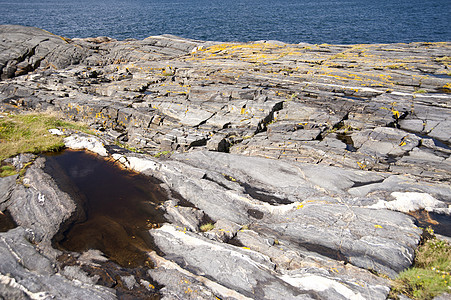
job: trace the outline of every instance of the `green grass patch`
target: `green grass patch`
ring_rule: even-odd
[[[86,131],[87,127],[77,123],[65,121],[56,116],[45,114],[22,114],[18,115],[8,115],[0,118],[0,161],[16,155],[20,153],[38,153],[48,151],[60,151],[64,146],[63,137],[53,135],[48,132],[49,129],[54,128],[80,130]]]
[[[5,165],[0,167],[0,177],[6,177],[14,175],[18,173],[14,167],[10,165]]]
[[[116,141],[115,144],[120,147],[128,150],[132,152],[138,153],[142,153],[144,152],[134,147],[132,147],[126,144],[127,143],[122,143],[118,141]]]
[[[403,294],[413,299],[431,299],[445,292],[451,292],[451,245],[434,237],[426,240],[420,245],[416,251],[416,255],[414,263],[412,267],[400,273],[398,277],[393,283],[392,289],[390,293],[390,298],[396,299],[398,294]]]
[[[414,91],[414,93],[421,93],[419,94],[427,93],[427,91],[423,89],[419,89],[419,90]]]
[[[163,151],[159,152],[153,155],[155,158],[166,157],[170,156],[172,153],[172,151]]]
[[[214,229],[214,224],[210,223],[205,223],[207,224],[204,224],[200,226],[200,230],[203,232],[209,231]]]

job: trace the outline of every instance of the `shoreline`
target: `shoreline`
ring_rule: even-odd
[[[24,154],[15,159],[18,168],[29,162],[20,175],[0,178],[0,184],[7,193],[0,200],[0,211],[7,210],[17,224],[17,228],[1,233],[0,259],[1,282],[10,291],[34,296],[38,292],[62,298],[62,289],[73,291],[74,298],[110,299],[121,295],[201,298],[264,299],[356,298],[385,299],[397,275],[412,264],[422,233],[409,214],[424,210],[451,219],[451,105],[451,42],[396,44],[323,45],[270,43],[220,43],[191,40],[168,35],[151,37],[141,40],[115,41],[104,37],[69,40],[35,28],[0,25],[0,111],[6,114],[56,112],[71,120],[85,122],[95,134],[68,131],[65,143],[67,148],[94,151],[138,173],[156,178],[167,197],[158,208],[167,220],[160,228],[149,228],[148,234],[159,250],[147,253],[156,268],[117,270],[99,249],[82,253],[64,253],[52,247],[52,240],[62,227],[82,220],[83,210],[74,198],[58,188],[54,183],[69,176],[52,177],[44,171],[47,159]],[[102,280],[109,271],[118,276],[115,282]],[[37,262],[19,260],[28,256]],[[94,271],[101,260],[102,271]],[[63,253],[65,261],[56,260]]]

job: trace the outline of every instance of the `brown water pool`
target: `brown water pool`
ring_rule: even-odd
[[[168,198],[156,179],[138,174],[121,168],[113,162],[83,151],[76,151],[66,150],[59,154],[46,156],[47,161],[45,171],[54,177],[61,189],[70,192],[77,202],[79,209],[76,221],[66,225],[67,229],[54,240],[55,247],[69,251],[82,252],[89,249],[99,249],[110,259],[125,267],[131,267],[151,265],[145,252],[155,250],[147,230],[166,222],[162,211],[158,209],[159,205]]]

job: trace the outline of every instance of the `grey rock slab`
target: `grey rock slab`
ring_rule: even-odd
[[[317,290],[321,299],[386,299],[390,287],[380,285],[370,286],[366,286],[367,289],[361,289],[361,291],[354,291],[359,284],[355,282],[350,282],[338,280],[335,278],[326,276],[322,274],[315,274],[299,272],[297,273],[288,274],[281,276],[281,278],[292,285],[305,290]]]
[[[318,281],[326,282],[325,286],[336,287],[337,291],[332,288],[328,291],[332,294],[323,298],[328,298],[339,297],[339,290],[346,291],[349,295],[356,294],[360,294],[363,298],[374,299],[385,299],[389,290],[389,284],[388,280],[378,277],[363,269],[331,259],[313,252],[304,250],[300,251],[294,247],[282,241],[270,236],[264,236],[252,230],[240,230],[237,234],[237,238],[239,242],[253,250],[269,256],[271,260],[277,265],[277,269],[286,279],[296,285],[297,279],[301,279],[298,285],[314,285]],[[342,284],[348,289],[345,289],[339,285]]]
[[[197,275],[182,268],[177,264],[158,255],[154,251],[148,254],[156,264],[156,268],[148,270],[148,274],[157,282],[165,286],[160,291],[160,293],[163,297],[163,299],[200,299],[216,299],[216,295],[222,299],[229,299],[246,300],[251,299],[241,294],[203,276]]]
[[[224,242],[228,242],[230,240],[235,236],[237,232],[242,226],[233,222],[224,219],[220,219],[214,224],[214,228],[211,230],[205,232],[204,235],[210,239]]]
[[[244,246],[250,249],[266,255],[275,263],[278,270],[293,270],[298,269],[305,265],[306,255],[303,253],[297,252],[287,246],[274,237],[262,235],[250,229],[242,228],[236,234],[236,240],[238,241]]]
[[[234,290],[248,297],[264,299],[280,299],[280,297],[287,299],[312,299],[316,297],[316,293],[309,291],[304,291],[296,289],[274,275],[272,270],[274,266],[268,258],[258,253],[224,244],[203,239],[188,232],[179,231],[175,228],[169,225],[165,225],[158,229],[150,231],[153,238],[158,247],[166,254],[166,258],[172,259],[179,265],[196,274],[208,277],[226,287]]]
[[[10,198],[12,192],[15,187],[16,183],[17,175],[13,175],[6,177],[0,178],[0,192],[1,190],[0,197],[0,211],[4,211],[6,207],[7,203],[7,202]]]
[[[445,182],[451,179],[451,166],[445,158],[450,154],[446,154],[439,150],[433,150],[423,147],[419,148],[415,148],[411,151],[410,151],[408,156],[404,156],[396,161],[393,165],[390,166],[390,170],[400,173],[408,173],[426,178],[431,178]]]
[[[384,156],[389,155],[396,156],[400,156],[411,150],[419,145],[420,137],[416,136],[416,135],[404,132],[395,128],[382,127],[378,127],[373,130],[363,130],[352,134],[352,138],[354,145],[358,150],[360,152],[376,156]]]
[[[332,114],[320,108],[307,105],[306,104],[292,101],[285,102],[282,110],[275,113],[274,118],[279,121],[291,120],[307,125],[310,121],[318,124],[327,124],[331,126],[336,124],[341,121],[343,116]]]
[[[97,263],[101,262],[105,262],[108,261],[108,260],[100,250],[89,249],[81,254],[78,258],[78,263],[79,261],[82,265],[86,265],[101,266]]]
[[[445,157],[440,156],[431,151],[425,151],[419,148],[414,148],[409,154],[409,156],[405,157],[402,158],[401,161],[405,160],[420,161],[422,162],[420,163],[428,163],[432,164],[436,163],[441,164],[445,161]]]
[[[254,195],[258,201],[257,193],[263,194],[268,193],[284,201],[293,202],[305,198],[309,196],[324,195],[305,179],[302,169],[295,165],[280,161],[255,157],[203,151],[199,151],[190,153],[173,155],[173,159],[186,164],[221,174],[237,184],[244,183],[258,190]]]
[[[442,121],[438,124],[430,131],[428,135],[435,138],[448,142],[448,143],[451,142],[451,134],[450,136],[451,128],[451,116],[449,116],[447,120]]]
[[[123,162],[130,167],[160,178],[215,221],[225,219],[243,225],[254,222],[267,224],[268,228],[277,227],[277,236],[285,231],[281,228],[301,225],[297,223],[283,221],[284,217],[295,220],[291,215],[295,207],[309,203],[327,203],[331,206],[314,206],[327,217],[317,219],[316,231],[310,226],[293,229],[293,233],[299,230],[314,239],[310,243],[336,250],[340,248],[339,243],[341,232],[346,232],[347,223],[339,220],[344,215],[351,214],[356,222],[351,224],[356,228],[363,225],[358,222],[359,218],[366,219],[372,214],[381,216],[381,220],[372,219],[374,235],[378,233],[376,225],[391,216],[392,212],[373,210],[359,210],[355,207],[350,207],[348,211],[346,205],[368,206],[387,199],[392,199],[392,192],[414,190],[418,188],[437,196],[449,197],[449,186],[425,184],[403,176],[389,176],[375,172],[359,171],[327,166],[317,166],[252,157],[205,151],[173,155],[170,161],[153,161],[143,157],[122,157]],[[399,258],[395,265],[391,266],[389,261],[376,262],[380,259],[386,259],[387,254],[383,258],[369,256],[362,261],[356,261],[364,246],[370,242],[360,239],[358,234],[351,234],[347,245],[349,253],[343,255],[349,258],[353,257],[357,265],[369,268],[375,268],[392,276],[409,265],[410,261]],[[415,246],[414,241],[406,246],[386,235],[391,231],[384,231],[382,238],[387,240],[376,244],[385,244],[386,248],[403,249],[410,253]],[[416,235],[416,228],[409,219],[400,214],[395,217],[401,222],[409,223],[410,234]],[[321,236],[330,236],[324,240],[316,240]],[[336,222],[342,226],[336,228],[332,225]],[[337,209],[337,215],[333,214],[333,208]]]
[[[307,201],[301,205],[295,206],[290,210],[273,215],[256,223],[262,227],[254,230],[268,231],[282,240],[286,240],[290,243],[338,260],[348,261],[354,265],[394,277],[413,263],[414,251],[419,241],[421,230],[416,227],[411,218],[400,213],[383,210],[375,210],[348,206],[343,204],[328,203],[323,201]]]
[[[163,208],[166,213],[165,215],[167,219],[171,221],[171,223],[179,226],[187,228],[192,231],[197,231],[201,222],[204,217],[204,213],[198,209],[191,207],[187,207],[176,205],[175,201],[169,200],[163,204]]]
[[[209,44],[209,42],[202,41],[191,39],[184,38],[173,35],[167,34],[157,36],[151,36],[143,40],[145,41],[162,48],[170,48],[177,49],[184,52],[191,52],[194,48],[199,46],[201,44]]]
[[[226,139],[226,135],[224,134],[214,134],[213,137],[208,140],[206,146],[208,150],[216,151],[221,152],[228,152],[230,146],[230,142]]]
[[[95,276],[89,277],[83,270],[82,271],[80,266],[65,266],[63,270],[62,269],[62,274],[67,278],[73,280],[77,280],[84,283],[89,284],[96,284],[100,276]]]
[[[349,151],[348,144],[353,145],[346,140],[347,135],[345,133],[340,136],[334,133],[330,133],[332,134],[326,134],[319,144],[318,145],[318,146],[323,147],[327,149],[332,149],[340,151],[347,150]],[[344,139],[340,138],[344,136]]]
[[[50,254],[54,252],[50,245],[50,241],[59,230],[61,224],[70,217],[76,209],[75,203],[69,195],[59,189],[54,179],[44,172],[42,168],[45,162],[45,158],[38,158],[27,170],[22,180],[22,184],[18,184],[12,193],[8,205],[8,210],[16,223],[25,228],[32,230],[35,242],[40,242],[42,247]]]
[[[302,164],[300,166],[306,179],[320,187],[328,193],[335,194],[342,194],[347,193],[348,190],[356,186],[362,186],[379,182],[381,182],[386,178],[385,174],[376,172],[360,171],[335,167],[330,166]]]
[[[423,120],[417,119],[406,119],[400,121],[399,124],[400,125],[402,129],[417,132],[421,132],[423,131],[425,126],[425,122]]]
[[[0,39],[2,42],[0,45],[0,78],[4,79],[22,75],[34,70],[39,67],[43,67],[50,66],[54,68],[63,68],[75,63],[80,62],[86,54],[84,50],[69,43],[61,37],[52,34],[44,30],[36,28],[16,25],[0,25]]]
[[[184,116],[182,113],[182,119],[181,117],[180,123],[186,126],[192,126],[194,127],[206,122],[209,119],[214,115],[214,112],[209,112],[204,110],[196,109],[186,109]]]
[[[268,135],[270,141],[281,141],[285,140],[290,141],[310,141],[315,140],[319,137],[321,133],[321,129],[301,129],[293,132],[277,132],[271,131]]]
[[[379,279],[368,272],[356,269],[352,272],[341,265],[331,263],[327,268],[318,267],[318,263],[308,262],[303,262],[303,266],[291,271],[282,271],[282,274],[275,272],[264,263],[264,267],[259,264],[260,259],[250,256],[254,252],[249,250],[211,241],[207,241],[193,234],[175,230],[166,225],[161,228],[150,231],[156,242],[166,254],[166,258],[177,262],[178,266],[188,270],[193,273],[210,279],[224,286],[235,290],[248,297],[263,299],[278,299],[282,297],[292,299],[310,297],[324,299],[347,299],[351,298],[362,299],[368,298],[379,299],[385,299],[389,289],[388,284],[384,279]],[[209,257],[208,262],[202,259],[202,263],[198,263],[198,251],[202,251],[203,255]],[[291,295],[286,292],[292,290],[293,285],[299,290]],[[158,268],[149,272],[160,275],[162,271]],[[351,277],[357,273],[361,273],[358,279]],[[284,292],[280,291],[280,285],[284,286]],[[268,276],[273,278],[268,280]],[[203,249],[194,249],[194,247]]]
[[[367,185],[353,187],[348,189],[348,193],[354,196],[363,197],[374,197],[381,200],[388,200],[393,199],[390,194],[393,192],[420,192],[429,194],[438,200],[451,204],[451,185],[444,183],[433,183],[419,180],[407,175],[391,175],[381,182]]]
[[[158,291],[162,295],[162,299],[207,299],[216,300],[217,298],[214,293],[210,290],[201,282],[196,279],[195,276],[190,276],[182,273],[175,269],[170,269],[158,268],[160,269],[149,270],[148,272],[151,277],[160,284],[165,286]]]
[[[260,190],[255,193],[260,194],[268,193],[276,197],[289,200],[291,202],[307,200],[311,197],[318,197],[337,194],[347,195],[347,190],[357,186],[362,186],[373,183],[385,181],[386,175],[382,173],[363,171],[320,165],[315,165],[291,162],[291,163],[285,161],[231,154],[201,151],[184,154],[176,154],[172,156],[172,159],[200,168],[231,177],[237,182],[241,182]]]
[[[0,295],[5,299],[15,300],[30,299],[25,292],[18,288],[15,288],[8,284],[10,281],[10,279],[4,279],[0,284]],[[3,282],[4,280],[5,284]]]

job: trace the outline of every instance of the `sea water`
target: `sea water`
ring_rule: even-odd
[[[257,0],[76,0],[0,0],[0,24],[18,24],[38,27],[69,38],[107,36],[119,39],[135,38],[140,39],[153,35],[172,34],[188,38],[218,41],[235,41],[278,40],[291,43],[336,43],[340,44],[430,41],[451,41],[451,0],[445,0]]]

